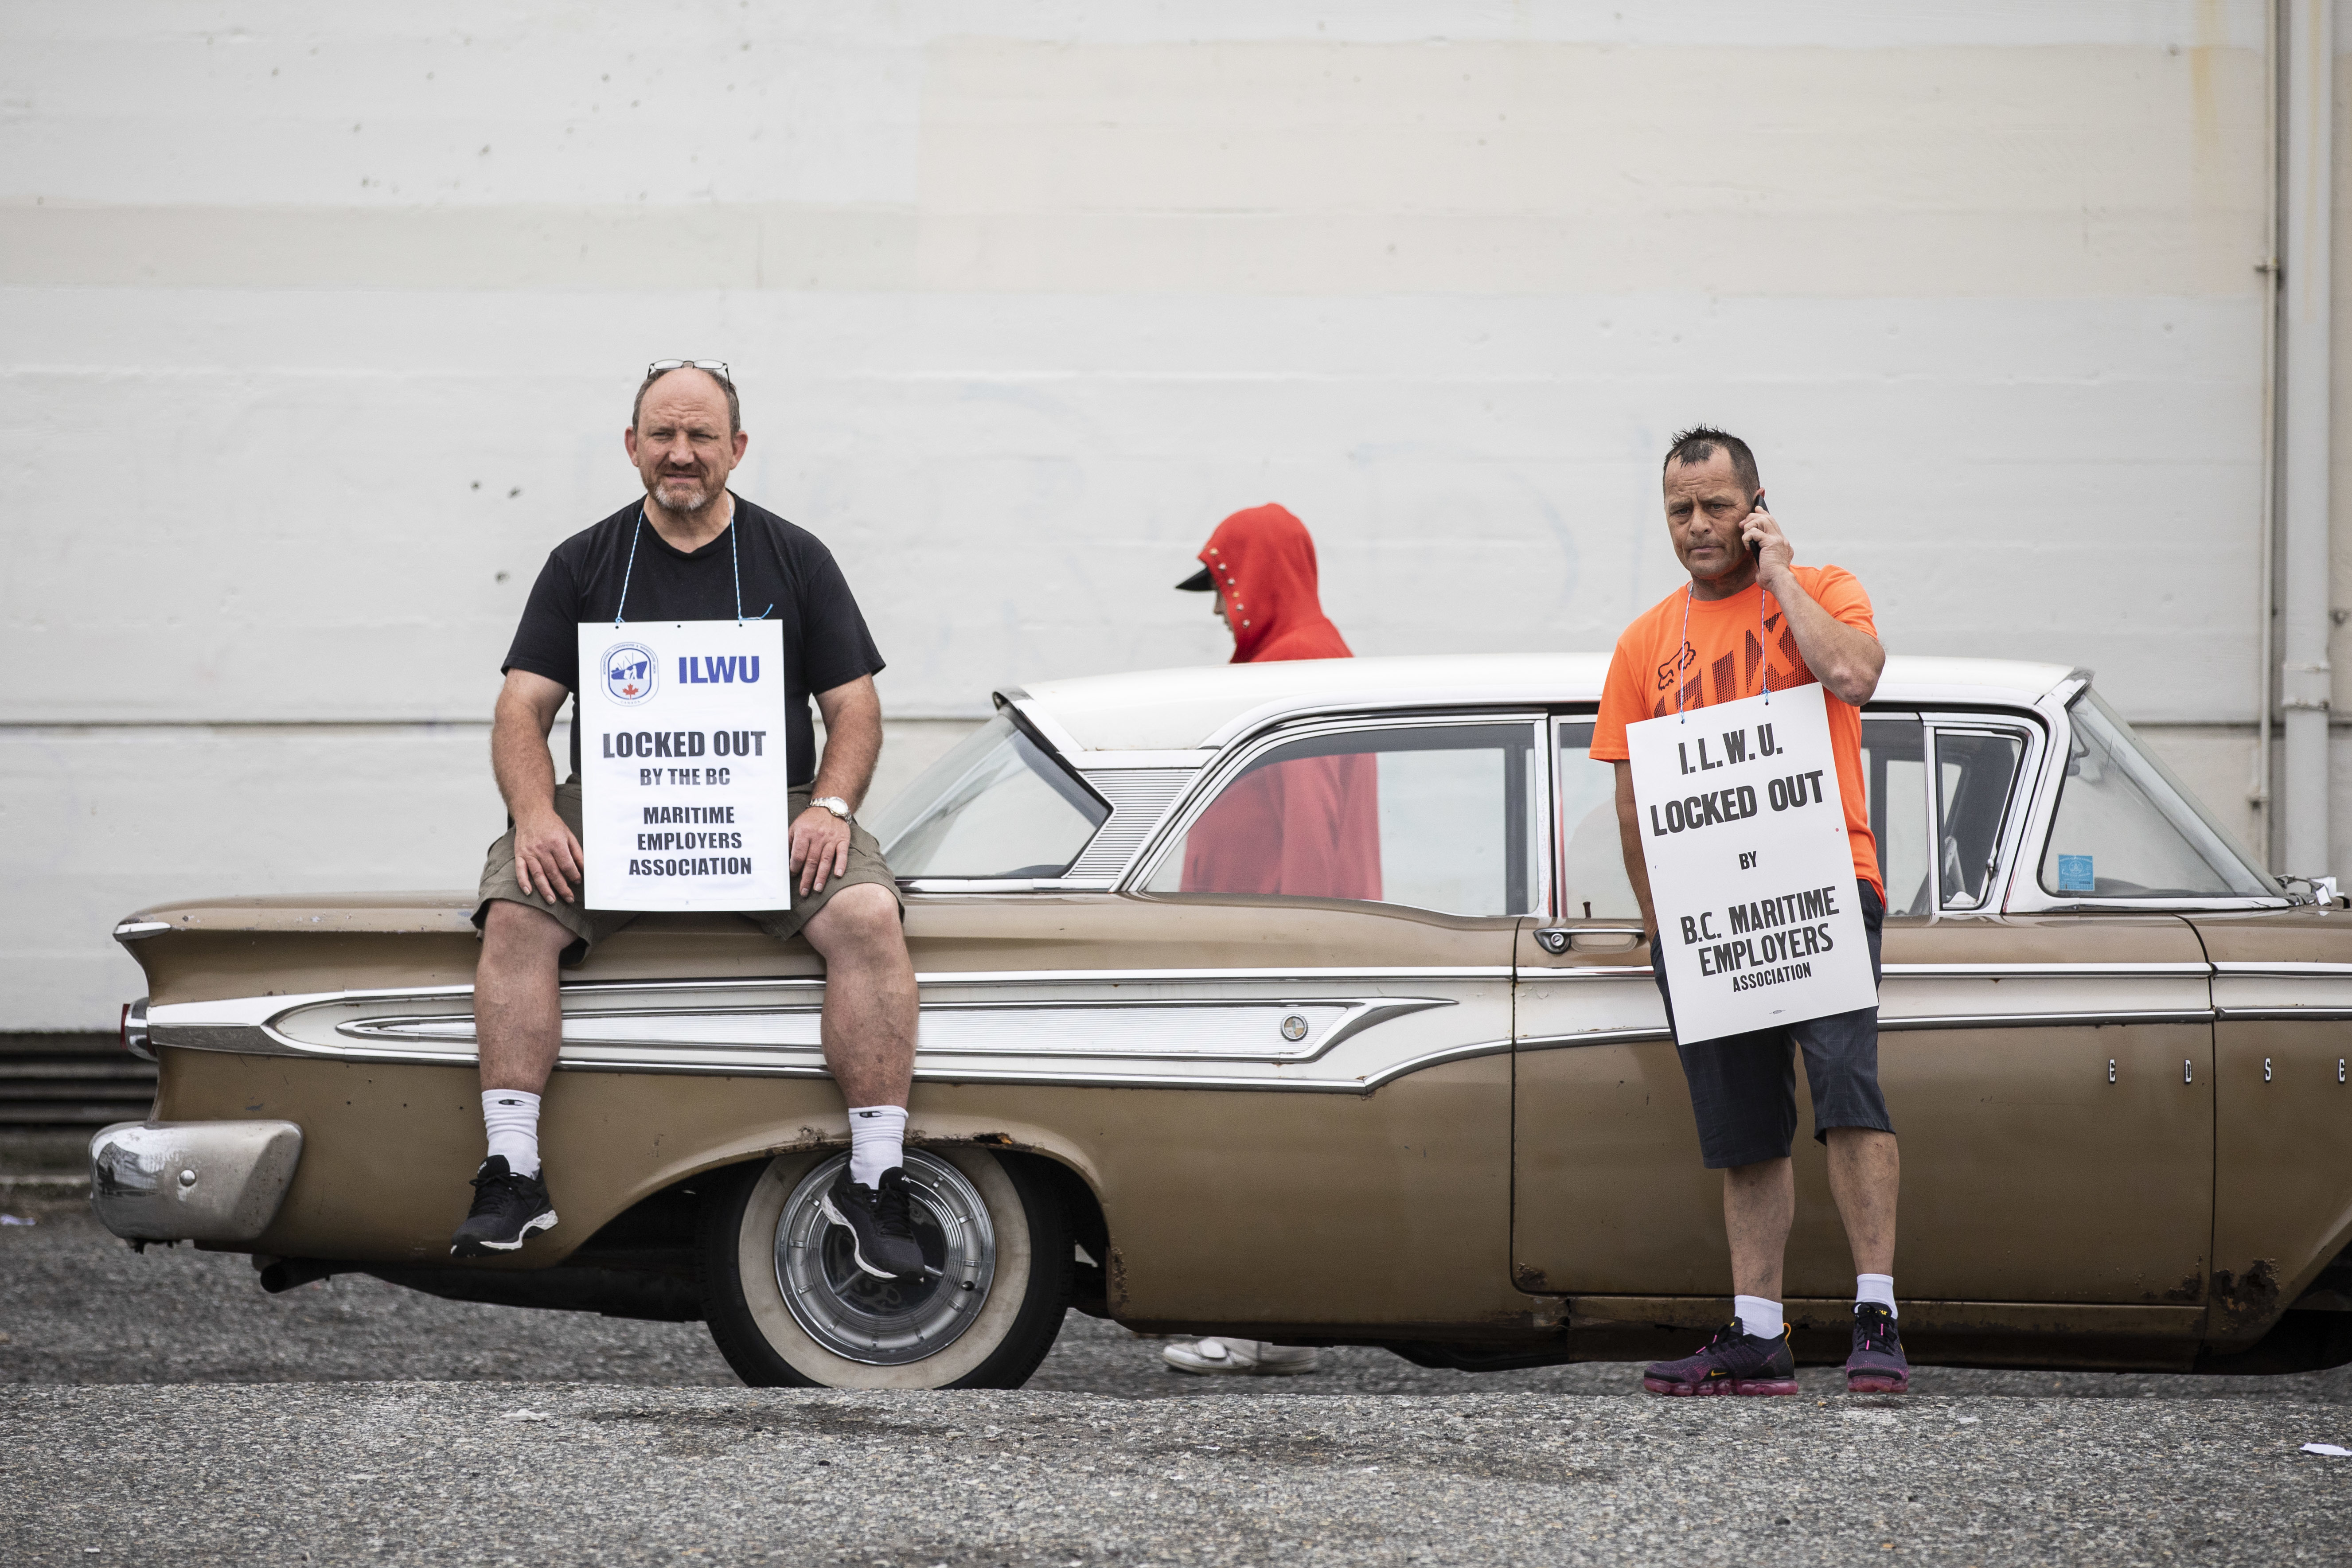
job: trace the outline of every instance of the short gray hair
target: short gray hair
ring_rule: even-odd
[[[641,420],[643,399],[656,382],[669,374],[689,370],[697,371],[709,377],[723,392],[728,410],[730,437],[740,432],[740,398],[731,380],[698,366],[678,366],[669,370],[649,372],[639,384],[633,405],[631,430],[636,429]]]

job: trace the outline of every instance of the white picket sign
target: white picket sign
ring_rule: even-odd
[[[579,717],[587,907],[600,910],[730,911],[782,910],[792,904],[783,648],[777,620],[581,624]]]
[[[1685,1043],[1759,1030],[1874,1005],[1876,995],[1822,687],[1811,684],[1633,723],[1626,731],[1632,776],[1659,935],[1653,961],[1664,963],[1677,1038]]]

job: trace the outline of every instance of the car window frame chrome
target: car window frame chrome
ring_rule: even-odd
[[[1068,738],[1038,713],[1016,688],[1010,698],[1004,690],[992,694],[995,715],[1002,715],[1055,766],[1106,808],[1106,814],[1066,866],[1065,870],[1083,859],[1090,845],[1116,819],[1117,807],[1063,747]],[[1029,893],[1042,891],[1108,890],[1110,878],[949,878],[894,875],[893,880],[903,894]]]
[[[1201,769],[1113,886],[1120,893],[1149,897],[1146,885],[1158,872],[1168,852],[1240,773],[1268,750],[1301,739],[1361,731],[1523,723],[1528,727],[1531,745],[1547,748],[1553,741],[1549,708],[1509,703],[1490,708],[1427,708],[1358,710],[1280,720],[1223,747],[1214,762]],[[1529,893],[1530,910],[1497,915],[1474,915],[1390,900],[1364,901],[1368,908],[1395,908],[1457,919],[1491,920],[1544,919],[1553,908],[1556,882],[1551,818],[1556,798],[1548,752],[1534,773],[1528,808],[1530,868],[1538,885]]]
[[[2039,715],[2022,708],[1989,707],[1966,709],[1918,709],[1927,762],[1927,789],[1929,837],[1930,919],[1979,917],[2000,913],[2014,871],[2032,798],[2050,744],[2050,734]],[[1941,805],[1939,746],[1943,733],[1980,733],[2002,731],[2021,735],[2026,742],[2004,800],[2002,821],[1995,841],[1996,854],[1981,901],[1967,908],[1947,908],[1941,879]]]
[[[2059,897],[2041,888],[2037,869],[2049,835],[2054,828],[2054,812],[2065,773],[2062,760],[2070,753],[2072,739],[2071,704],[2095,680],[2092,669],[2078,668],[2032,705],[2046,731],[2042,763],[2009,873],[2000,914],[2240,912],[2293,908],[2300,901],[2284,890],[2274,896],[2220,895],[2200,898],[2107,899]]]

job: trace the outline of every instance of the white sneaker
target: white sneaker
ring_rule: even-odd
[[[1318,1348],[1282,1346],[1265,1342],[1205,1337],[1200,1341],[1172,1342],[1162,1351],[1163,1360],[1174,1371],[1193,1374],[1291,1375],[1311,1373],[1318,1370],[1320,1352]]]

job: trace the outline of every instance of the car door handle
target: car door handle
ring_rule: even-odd
[[[1570,928],[1543,928],[1533,933],[1538,945],[1547,953],[1556,956],[1564,954],[1573,946],[1579,951],[1619,952],[1638,947],[1648,934],[1641,926],[1583,926]]]

